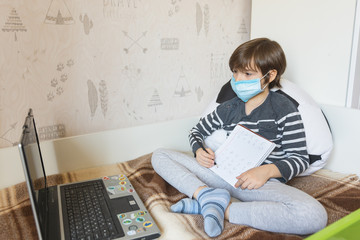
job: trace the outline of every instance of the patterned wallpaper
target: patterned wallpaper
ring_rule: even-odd
[[[0,8],[0,148],[9,147],[17,143],[28,108],[33,108],[41,141],[100,131],[146,124],[198,115],[202,112],[220,88],[232,76],[228,66],[228,59],[235,48],[250,37],[250,0],[77,0],[1,0]]]

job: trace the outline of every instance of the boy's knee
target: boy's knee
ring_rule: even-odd
[[[155,170],[156,167],[161,161],[162,160],[166,150],[162,148],[158,148],[160,149],[157,149],[152,153],[151,162],[152,165]]]
[[[328,219],[328,216],[326,211],[324,207],[318,202],[316,202],[316,204],[311,205],[313,206],[308,206],[308,210],[306,215],[303,216],[305,217],[301,220],[303,225],[303,229],[301,234],[312,234],[321,230],[326,227]]]
[[[319,203],[319,205],[316,210],[318,211],[314,211],[313,218],[317,219],[314,221],[313,222],[314,225],[313,232],[316,232],[326,227],[328,220],[328,215],[324,207]]]

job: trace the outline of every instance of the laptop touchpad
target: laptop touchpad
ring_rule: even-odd
[[[111,204],[110,208],[116,213],[124,213],[132,211],[139,210],[140,209],[137,203],[132,195],[127,195],[129,196],[120,197],[112,199],[110,199],[110,204]]]

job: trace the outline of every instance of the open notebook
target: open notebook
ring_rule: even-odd
[[[248,170],[262,164],[275,147],[275,144],[269,140],[259,135],[247,128],[239,124],[238,124],[226,140],[215,152],[215,158],[216,164],[210,169],[221,177],[230,184],[234,186],[237,181],[236,177]]]

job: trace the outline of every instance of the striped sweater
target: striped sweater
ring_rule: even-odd
[[[194,138],[194,136],[203,144],[206,137],[211,135],[215,130],[222,129],[226,130],[230,134],[237,124],[241,124],[275,143],[276,147],[263,164],[273,163],[277,166],[283,178],[278,179],[282,182],[286,182],[306,170],[309,166],[309,159],[307,151],[304,126],[300,114],[292,102],[284,96],[278,93],[270,91],[265,101],[248,115],[245,112],[245,103],[237,97],[234,98],[221,104],[211,113],[200,119],[199,123],[190,130],[189,139],[194,154],[200,146]]]

